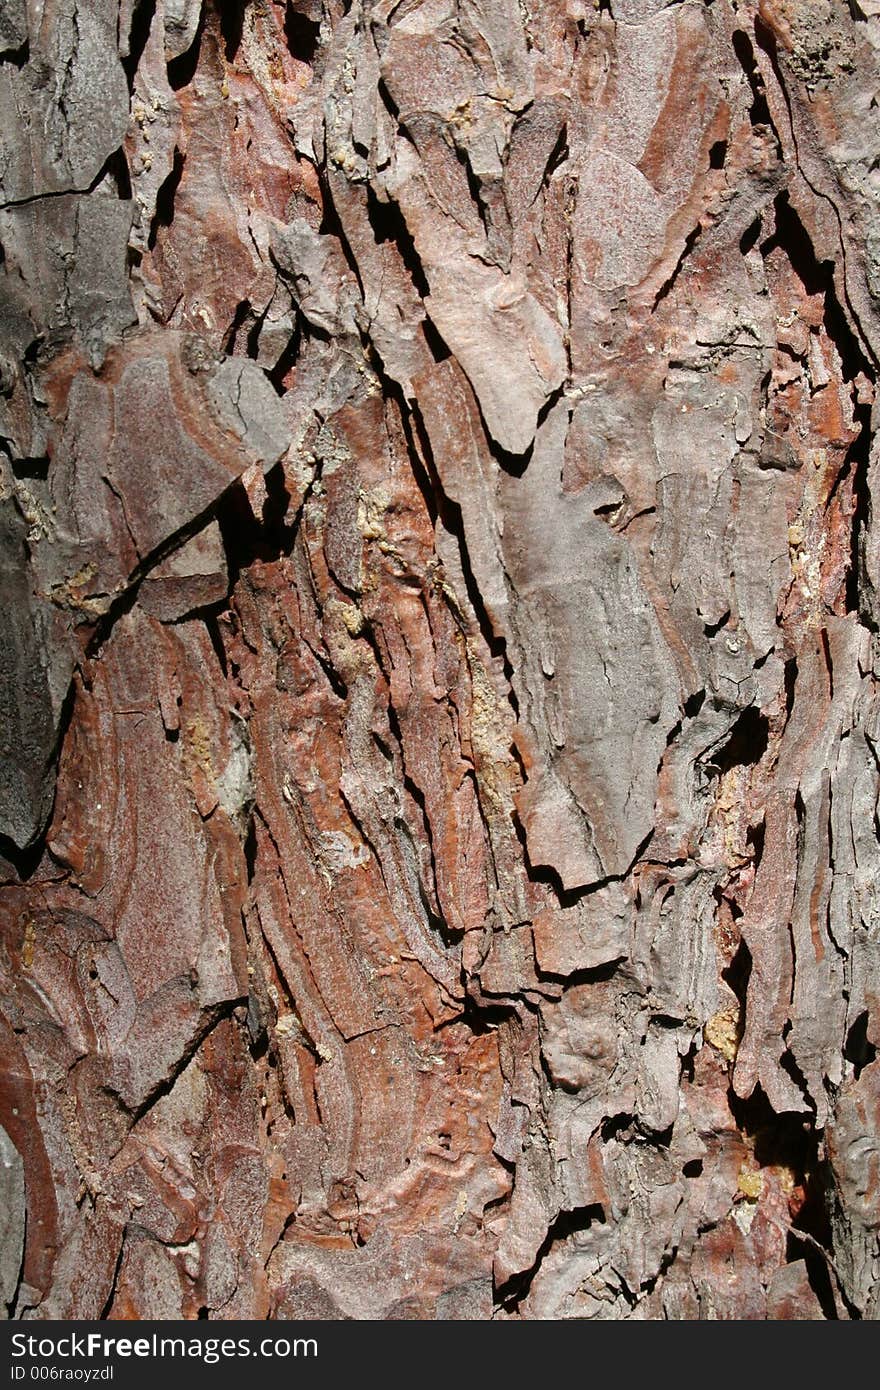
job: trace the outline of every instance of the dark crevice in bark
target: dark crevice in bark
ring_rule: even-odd
[[[155,248],[160,227],[167,227],[171,225],[174,217],[176,195],[181,181],[185,164],[185,157],[179,147],[175,146],[172,164],[172,168],[157,190],[154,213],[151,221],[147,245],[150,250]]]
[[[201,15],[194,39],[188,50],[167,63],[168,82],[173,91],[180,91],[191,83],[197,70],[208,10],[208,5],[203,5]]]
[[[763,857],[766,826],[763,817],[754,825],[749,827],[746,836],[746,842],[752,853],[753,871],[757,872]]]
[[[249,818],[243,844],[243,850],[246,868],[247,882],[249,889],[253,883],[256,870],[258,850],[258,844],[256,832],[255,813],[254,807]]]
[[[616,975],[621,964],[627,958],[622,954],[617,959],[592,968],[583,968],[564,975],[560,975],[546,970],[536,969],[537,977],[544,981],[561,983],[566,989],[581,985],[594,984],[610,980]],[[674,1026],[678,1026],[677,1021]]]
[[[774,1168],[789,1172],[795,1193],[800,1190],[799,1208],[788,1229],[787,1246],[789,1259],[804,1259],[811,1284],[826,1317],[837,1317],[829,1271],[834,1266],[828,1253],[832,1246],[832,1233],[826,1196],[834,1185],[823,1154],[822,1139],[812,1119],[796,1113],[776,1114],[761,1087],[757,1086],[751,1097],[743,1101],[730,1092],[731,1111],[741,1131],[752,1145],[754,1160],[759,1169]]]
[[[130,171],[124,150],[120,147],[117,151],[110,155],[101,172],[101,179],[107,178],[111,179],[115,187],[118,198],[122,201],[131,201],[133,195]]]
[[[248,1051],[252,1061],[257,1062],[270,1061],[270,1036],[267,1024],[259,1022],[254,1024],[252,1016],[251,999],[249,995],[247,1021],[247,1043]]]
[[[727,609],[715,623],[705,623],[703,626],[703,631],[706,638],[710,640],[716,636],[728,623],[731,615],[730,609]]]
[[[126,1231],[128,1227],[123,1227],[121,1234],[119,1248],[113,1271],[110,1288],[106,1299],[99,1315],[101,1321],[108,1319],[115,1300],[120,1271],[122,1266],[125,1250]]]
[[[491,223],[483,198],[480,180],[474,172],[469,159],[467,150],[453,142],[452,148],[459,164],[464,172],[469,194],[480,221],[484,235],[488,239],[491,235]],[[480,255],[488,255],[485,249]]]
[[[420,298],[424,299],[429,292],[418,256],[399,208],[392,201],[382,202],[368,183],[365,188],[367,209],[367,218],[377,246],[387,241],[395,248]],[[352,249],[334,203],[331,189],[325,175],[321,175],[323,198],[323,213],[320,232],[337,238],[347,262],[357,282],[362,300],[366,300],[367,289],[362,278],[361,269]],[[422,325],[426,341],[439,361],[450,354],[427,316]],[[384,371],[377,353],[367,333],[362,333],[363,346],[368,355],[378,362],[377,374],[384,377]]]
[[[783,147],[772,117],[767,99],[765,83],[757,64],[753,45],[747,33],[740,29],[733,32],[732,41],[734,50],[752,93],[752,102],[749,114],[752,127],[768,129],[774,136],[779,158],[783,158]]]
[[[410,413],[419,443],[418,458],[424,460],[427,476],[422,468],[413,471],[433,520],[439,515],[445,528],[457,541],[467,597],[487,649],[492,656],[502,661],[505,677],[516,716],[518,711],[511,685],[513,670],[509,660],[505,638],[495,633],[470,561],[461,507],[446,494],[439,479],[428,434],[418,408],[414,407]]]
[[[775,229],[760,247],[765,257],[775,246],[782,248],[809,295],[823,295],[825,328],[837,351],[844,381],[851,384],[861,373],[870,383],[876,379],[876,374],[847,318],[837,294],[832,260],[819,261],[810,238],[787,193],[783,192],[774,200]],[[853,391],[852,405],[856,434],[829,495],[829,504],[844,481],[851,478],[853,498],[850,561],[846,582],[846,611],[857,613],[862,624],[874,632],[877,624],[864,603],[865,582],[863,549],[869,509],[868,476],[871,435],[871,408],[867,402],[858,402]]]
[[[565,888],[557,870],[553,866],[533,864],[529,855],[526,832],[518,816],[514,813],[513,822],[519,840],[528,877],[532,882],[542,884],[551,889],[560,907],[573,908],[582,900],[598,892],[610,884],[625,882],[631,875],[635,867],[644,856],[656,832],[654,827],[649,831],[637,848],[626,870],[619,874],[605,874],[594,882],[569,889]]]
[[[596,1224],[604,1225],[606,1221],[604,1208],[597,1203],[575,1210],[561,1212],[550,1225],[532,1266],[527,1270],[513,1276],[495,1288],[495,1303],[509,1313],[515,1314],[528,1295],[532,1284],[546,1256],[554,1244],[565,1240],[569,1237],[588,1230]]]
[[[320,23],[297,11],[291,1],[287,0],[284,24],[285,39],[291,56],[303,63],[312,64],[320,42]]]
[[[141,558],[121,591],[114,596],[107,609],[97,621],[86,648],[86,654],[90,657],[99,656],[102,648],[109,639],[116,623],[133,608],[137,600],[141,583],[157,565],[222,514],[229,495],[242,485],[235,481],[204,510],[177,531],[167,537],[149,554]],[[213,611],[216,605],[210,605],[208,611]]]
[[[310,645],[309,649],[320,667],[330,688],[337,699],[344,702],[348,697],[349,692],[347,684],[336,671],[328,657]],[[361,636],[367,636],[366,624],[361,632]]]
[[[116,1100],[121,1110],[127,1114],[132,1129],[156,1103],[160,1099],[170,1094],[178,1079],[209,1036],[223,1020],[231,1018],[238,1007],[247,1004],[247,996],[240,996],[206,1008],[202,1012],[202,1024],[183,1049],[168,1074],[152,1087],[142,1101],[133,1107],[128,1106],[119,1093],[110,1086],[105,1087],[107,1094]]]
[[[567,123],[563,123],[558,137],[549,157],[542,176],[541,187],[545,187],[550,182],[557,170],[567,162],[570,156],[568,140],[568,128]]]
[[[739,921],[743,915],[742,909],[737,904],[733,898],[727,896],[730,886],[723,883],[717,883],[713,889],[713,897],[716,903],[720,907],[722,903],[726,904],[733,922]]]
[[[749,225],[743,233],[740,239],[739,244],[741,253],[744,257],[753,249],[758,242],[762,234],[763,228],[763,221],[762,216],[758,216]]]
[[[690,719],[695,718],[702,708],[706,698],[706,691],[702,689],[697,691],[684,702],[682,708],[685,718]]]
[[[812,1118],[790,1112],[780,1114],[774,1111],[759,1084],[748,1099],[740,1099],[731,1091],[728,1096],[731,1112],[739,1128],[749,1141],[758,1170],[772,1167],[789,1173],[794,1193],[801,1192],[796,1214],[786,1231],[786,1255],[788,1262],[803,1259],[809,1283],[826,1318],[836,1319],[838,1315],[831,1279],[835,1267],[829,1252],[833,1241],[827,1198],[833,1187],[831,1174],[823,1155],[821,1136]],[[850,1317],[858,1317],[858,1312],[850,1306],[837,1277],[838,1290]]]
[[[829,699],[833,701],[834,695],[834,674],[832,657],[827,628],[823,627],[819,634],[821,647],[828,681]]]
[[[224,597],[203,605],[197,605],[187,609],[185,613],[177,617],[162,620],[167,627],[172,628],[194,621],[199,621],[203,623],[211,637],[211,624],[216,624],[216,620],[228,609],[228,590]],[[217,644],[212,640],[212,648],[217,655]]]
[[[658,1287],[674,1264],[679,1252],[679,1246],[675,1244],[663,1253],[657,1273],[640,1286],[637,1296],[632,1300],[634,1304],[651,1295]]]
[[[21,68],[25,67],[30,59],[30,45],[29,40],[25,39],[18,49],[7,49],[0,53],[0,68],[5,64],[16,67]]]
[[[234,62],[242,39],[245,12],[247,7],[248,0],[215,0],[219,14],[221,35],[223,40],[225,57],[228,62]]]
[[[94,193],[108,176],[113,178],[119,197],[120,177],[124,181],[127,176],[120,173],[119,162],[120,156],[124,162],[124,151],[120,150],[111,153],[95,176],[87,186],[45,191],[19,198],[0,201],[0,211],[27,207],[46,202],[85,196]],[[5,263],[5,253],[0,246],[0,267]],[[26,355],[25,360],[29,365],[33,363],[33,358]]]
[[[487,1215],[495,1217],[502,1216],[506,1216],[510,1207],[510,1197],[506,1193],[503,1197],[495,1198],[488,1201],[483,1205],[481,1216],[481,1223],[485,1226]],[[500,1162],[509,1169],[510,1165],[505,1160],[499,1156]]]
[[[761,1167],[779,1166],[789,1168],[799,1182],[805,1181],[807,1175],[816,1173],[819,1160],[819,1136],[812,1119],[799,1112],[775,1112],[759,1083],[750,1097],[743,1099],[730,1092],[729,1103],[739,1129],[752,1142],[755,1161]]]
[[[726,161],[728,149],[728,142],[722,139],[715,142],[711,147],[709,153],[709,165],[710,169],[719,170],[723,168]]]
[[[603,1120],[599,1129],[600,1135],[605,1144],[615,1139],[624,1142],[632,1135],[634,1118],[630,1112],[618,1113]]]
[[[387,113],[395,124],[400,126],[401,130],[406,134],[405,129],[401,122],[399,110],[384,80],[380,76],[377,86],[377,93]]]
[[[808,1283],[815,1295],[824,1317],[828,1320],[839,1320],[838,1308],[832,1281],[831,1262],[824,1244],[815,1241],[813,1234],[802,1225],[791,1226],[786,1239],[786,1259],[789,1264],[802,1259],[806,1270]],[[850,1319],[856,1319],[859,1314],[850,1306],[847,1310]],[[838,1282],[838,1291],[846,1307],[846,1301],[843,1291]],[[824,1192],[820,1192],[819,1199],[824,1208]],[[827,1220],[823,1220],[820,1224],[827,1228]],[[804,1220],[803,1211],[799,1219]],[[813,1184],[817,1189],[820,1184]]]
[[[865,1010],[859,1014],[848,1030],[843,1056],[852,1065],[854,1079],[858,1080],[864,1068],[874,1062],[877,1056],[877,1049],[868,1039],[868,1028],[870,1020],[869,1012]]]
[[[425,794],[407,771],[403,737],[397,712],[389,695],[387,710],[390,733],[397,743],[401,773],[401,786],[416,808],[427,848],[431,874],[430,893],[423,882],[421,871],[418,875],[418,888],[422,909],[432,930],[438,933],[447,944],[454,944],[460,937],[460,932],[451,930],[441,911],[437,880],[437,866],[433,834]],[[405,819],[397,817],[398,826],[409,836],[418,864],[421,859],[418,846]],[[380,665],[384,678],[389,679],[384,667]]]
[[[759,763],[767,750],[769,738],[769,719],[753,706],[749,706],[739,716],[734,724],[726,741],[719,749],[714,750],[708,764],[722,774],[737,766],[754,766]]]
[[[288,389],[284,384],[286,378],[298,360],[302,344],[302,316],[297,313],[295,330],[273,367],[266,372],[267,378],[278,396],[284,396]]]
[[[672,1143],[674,1128],[674,1124],[669,1125],[666,1129],[661,1131],[654,1130],[637,1114],[635,1121],[637,1130],[652,1147],[658,1150],[668,1150]]]
[[[127,55],[121,58],[122,65],[127,77],[130,91],[133,91],[135,76],[149,38],[156,11],[156,0],[137,0],[132,12],[130,28],[127,40]]]
[[[354,276],[360,293],[361,299],[365,299],[366,292],[359,265],[351,247],[335,204],[326,170],[320,168],[318,172],[322,201],[322,215],[318,230],[320,235],[329,235],[337,239],[349,268]],[[314,324],[308,326],[310,333],[315,332]],[[317,336],[324,336],[326,341],[328,335],[318,332]]]
[[[29,1215],[26,1203],[25,1205],[21,1247],[21,1254],[15,1282],[11,1297],[5,1305],[6,1311],[6,1321],[16,1320],[16,1315],[18,1302],[24,1282],[24,1274],[28,1245],[28,1229]]]
[[[263,313],[255,317],[245,336],[245,354],[250,360],[258,361],[260,350],[259,340],[268,312],[268,305]]]
[[[765,257],[777,247],[784,252],[808,295],[823,295],[825,329],[838,352],[845,381],[851,383],[861,371],[872,380],[873,370],[839,300],[834,278],[835,264],[830,260],[819,261],[811,239],[787,192],[783,190],[774,201],[774,229],[759,248]]]
[[[788,191],[783,191],[776,196],[773,204],[774,220],[773,230],[760,245],[761,254],[766,258],[777,247],[783,251],[801,282],[807,295],[824,295],[826,320],[833,316],[839,322],[841,317],[833,281],[833,262],[818,260],[810,237],[798,213],[791,203]],[[850,379],[854,372],[846,372],[853,361],[854,353],[861,365],[862,356],[851,330],[844,320],[842,330],[843,342],[837,343],[838,335],[829,327],[829,333],[841,353],[845,373]]]
[[[721,971],[722,978],[730,988],[740,1003],[742,1015],[744,1016],[750,976],[752,969],[752,960],[750,951],[745,941],[741,940],[729,965]]]
[[[776,35],[771,27],[759,13],[755,20],[755,34],[758,45],[766,55],[772,67],[785,102],[788,115],[795,157],[800,175],[815,197],[829,207],[837,225],[840,251],[841,277],[841,287],[851,323],[855,325],[860,337],[863,351],[870,359],[875,372],[880,365],[870,340],[861,329],[859,317],[847,295],[847,242],[839,205],[831,196],[813,182],[802,161],[798,149],[791,95],[781,68]]]
[[[525,451],[519,454],[512,453],[499,444],[492,435],[486,423],[481,407],[475,397],[481,420],[487,448],[501,470],[509,476],[518,479],[524,475],[534,454],[535,440],[530,443]],[[535,428],[537,434],[554,408],[565,395],[566,383],[562,382],[559,387],[552,391],[537,412]]]
[[[538,431],[548,418],[554,408],[565,396],[566,385],[564,381],[552,391],[539,409],[536,416],[536,431]],[[570,427],[572,412],[572,407],[568,412],[568,424]],[[527,453],[531,454],[531,448]]]
[[[864,549],[872,500],[868,480],[870,463],[871,433],[870,429],[871,409],[868,404],[855,405],[854,413],[860,431],[847,453],[841,476],[852,475],[853,510],[851,524],[851,541],[850,560],[846,583],[846,611],[858,614],[859,621],[870,631],[877,632],[878,626],[865,601],[865,595],[868,590],[868,579]]]
[[[784,688],[786,701],[785,724],[789,721],[793,712],[798,671],[798,663],[796,657],[792,656],[785,661],[784,668]]]
[[[421,325],[426,344],[431,352],[435,362],[439,364],[450,357],[451,353],[430,316],[427,313]]]
[[[226,355],[233,355],[238,334],[251,313],[251,304],[249,299],[239,301],[220,350]],[[172,216],[173,214],[173,193],[172,195]]]
[[[390,394],[396,398],[406,441],[410,466],[432,526],[436,526],[438,516],[446,524],[448,510],[451,506],[433,472],[431,461],[426,451],[428,441],[418,412],[410,409],[404,400],[402,391],[392,389]]]
[[[652,313],[656,311],[660,303],[668,297],[674,287],[682,269],[687,259],[697,242],[702,232],[701,224],[697,224],[686,237],[683,248],[675,265],[669,276],[660,287],[655,296],[652,307]]]
[[[366,191],[368,216],[376,244],[390,243],[397,251],[404,266],[407,271],[420,298],[426,299],[431,292],[411,235],[398,205],[392,201],[382,202],[368,185]]]
[[[702,1046],[702,1041],[699,1034],[695,1034],[692,1042],[688,1050],[681,1058],[681,1083],[693,1084],[695,1077],[695,1064],[697,1056]]]
[[[488,450],[503,472],[514,478],[521,478],[525,473],[532,458],[534,450],[534,440],[522,454],[514,454],[504,448],[494,440],[486,424],[481,409],[480,414]]]
[[[50,461],[47,456],[39,457],[11,457],[4,452],[4,456],[15,478],[21,480],[38,480],[45,481],[49,473]]]
[[[435,1028],[435,1034],[440,1034],[457,1024],[465,1024],[473,1036],[481,1036],[489,1034],[518,1017],[515,1006],[495,1002],[485,1002],[485,996],[477,997],[478,980],[472,979],[462,969],[461,980],[463,995],[461,1012],[437,1024]]]
[[[0,883],[4,882],[2,865],[4,859],[13,869],[20,883],[27,882],[40,866],[46,852],[46,837],[54,812],[56,789],[53,776],[52,801],[39,830],[30,845],[20,849],[9,837],[0,834]],[[57,766],[72,718],[76,699],[76,678],[70,680],[61,708],[54,743],[46,764],[47,771]]]
[[[291,553],[295,541],[300,511],[292,518],[288,517],[291,499],[287,488],[282,464],[278,463],[265,474],[266,497],[260,519],[254,517],[249,498],[242,484],[237,482],[228,490],[217,509],[217,516],[226,555],[231,592],[235,588],[241,576],[257,559],[267,564]]]
[[[811,1095],[808,1084],[801,1070],[793,1053],[786,1047],[780,1058],[780,1069],[787,1074],[801,1094],[806,1108],[814,1118],[817,1111],[816,1099]],[[796,963],[796,952],[793,927],[789,923],[789,937],[792,961]],[[790,1020],[782,1029],[782,1039],[786,1044],[792,1032],[792,1026]],[[790,1004],[794,1003],[794,988],[792,988]]]

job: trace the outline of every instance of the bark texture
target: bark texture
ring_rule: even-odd
[[[13,1318],[851,1318],[880,1314],[880,899],[878,889],[880,533],[874,387],[880,342],[880,0],[149,0],[4,0],[0,7],[0,566],[0,878],[0,1300]]]

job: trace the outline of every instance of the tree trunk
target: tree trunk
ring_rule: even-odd
[[[874,512],[874,385],[880,341],[880,123],[876,117],[880,0],[92,0],[4,0],[0,8],[0,510],[3,617],[0,644],[1,1301],[13,1318],[859,1318],[880,1314],[880,851],[878,847],[880,533]]]

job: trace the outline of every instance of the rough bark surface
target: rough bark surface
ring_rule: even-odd
[[[0,1034],[0,1301],[12,1318],[854,1318],[880,1315],[880,897],[878,891],[880,532],[874,386],[880,343],[880,0],[227,0],[4,0],[0,7],[0,754]]]

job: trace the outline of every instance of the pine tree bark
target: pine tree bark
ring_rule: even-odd
[[[880,923],[878,842],[880,549],[875,386],[880,337],[879,0],[88,0],[4,0],[0,7],[0,834],[0,1301],[12,1318],[872,1318],[880,1313]]]

